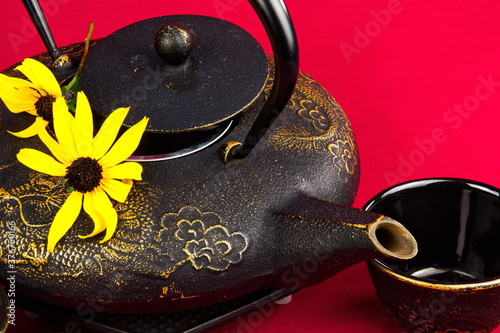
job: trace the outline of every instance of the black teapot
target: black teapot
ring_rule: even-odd
[[[416,255],[417,246],[413,237],[401,224],[387,217],[349,207],[354,200],[359,178],[359,163],[355,139],[346,116],[331,95],[308,75],[299,71],[297,40],[286,8],[281,1],[249,0],[262,21],[271,40],[274,56],[267,56],[252,37],[234,24],[210,17],[181,15],[153,18],[130,25],[101,40],[92,41],[88,57],[81,67],[81,88],[88,98],[96,125],[102,125],[115,108],[130,107],[122,133],[146,116],[150,119],[139,146],[128,160],[142,164],[142,180],[136,181],[124,203],[112,201],[118,217],[116,230],[110,239],[102,242],[102,233],[83,239],[77,236],[92,232],[92,219],[82,210],[74,224],[50,252],[47,248],[47,235],[54,217],[70,193],[63,179],[31,170],[17,161],[16,156],[21,148],[29,147],[48,152],[38,136],[25,139],[14,137],[8,131],[18,131],[33,122],[32,115],[8,112],[7,105],[0,105],[0,136],[2,143],[0,159],[0,217],[3,242],[0,247],[2,258],[1,282],[8,283],[9,266],[15,267],[17,292],[53,304],[76,308],[81,301],[99,301],[107,312],[139,313],[185,309],[209,305],[240,296],[266,286],[296,289],[319,283],[354,263],[384,257],[407,259]],[[83,43],[55,49],[45,27],[39,26],[50,52],[33,57],[48,66],[61,84],[71,80],[84,53]],[[21,76],[15,65],[2,72],[9,76]]]

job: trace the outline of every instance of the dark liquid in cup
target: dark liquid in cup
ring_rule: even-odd
[[[445,283],[459,283],[474,282],[481,279],[471,274],[452,268],[427,268],[415,272],[411,274],[413,276]]]

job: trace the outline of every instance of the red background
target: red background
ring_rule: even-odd
[[[352,123],[358,142],[362,170],[359,191],[354,205],[359,208],[376,193],[397,182],[428,177],[458,177],[476,180],[500,187],[500,160],[498,156],[500,89],[500,1],[484,0],[479,3],[467,0],[420,1],[414,0],[286,0],[288,7],[295,24],[299,41],[302,69],[326,87],[342,106]],[[219,328],[215,332],[400,332],[377,299],[363,263],[345,271],[325,282],[295,294],[292,303],[265,313],[255,313]],[[62,46],[83,40],[90,20],[95,22],[94,38],[101,38],[130,23],[155,16],[175,14],[198,14],[219,17],[242,26],[259,40],[267,52],[271,52],[265,33],[249,4],[243,0],[192,0],[188,1],[128,0],[41,0],[57,43]],[[3,0],[0,15],[0,69],[45,50],[34,30],[20,0]],[[34,331],[61,332],[61,327],[48,325],[40,318],[29,318],[19,309],[17,325],[8,332]],[[494,82],[485,87],[484,80]]]

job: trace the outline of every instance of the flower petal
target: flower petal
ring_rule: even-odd
[[[132,186],[132,181],[128,181],[124,182],[118,180],[102,178],[100,183],[100,187],[111,197],[116,200],[123,203],[126,199],[129,193]]]
[[[32,103],[24,101],[15,101],[3,100],[3,101],[10,112],[15,113],[27,112],[28,113],[34,116],[38,116],[34,103]]]
[[[68,157],[65,149],[55,140],[48,134],[45,128],[46,124],[44,126],[38,119],[42,118],[37,118],[38,131],[37,131],[40,138],[43,143],[47,146],[50,151],[60,162],[66,166],[68,166],[71,164],[71,160]]]
[[[68,111],[66,103],[63,98],[57,98],[53,105],[53,119],[54,128],[57,139],[59,143],[65,150],[69,159],[73,160],[79,157],[74,143],[74,138],[72,130],[74,119],[72,115]]]
[[[92,114],[89,102],[86,96],[83,92],[78,92],[77,97],[77,101],[73,131],[76,149],[79,155],[84,157],[89,156],[92,150],[93,140],[93,121]]]
[[[106,194],[102,189],[98,187],[92,193],[92,197],[91,201],[87,207],[88,211],[93,211],[96,213],[92,213],[100,220],[97,222],[93,232],[89,235],[85,236],[79,236],[82,238],[86,238],[94,235],[100,232],[105,228],[106,232],[105,237],[99,242],[102,243],[110,239],[113,235],[116,229],[118,219],[118,215],[111,202]]]
[[[102,174],[103,178],[116,179],[129,179],[140,180],[142,179],[141,175],[143,170],[142,165],[136,162],[126,162],[111,167],[103,170]]]
[[[64,176],[66,173],[66,166],[65,166],[57,161],[52,157],[40,151],[28,148],[22,148],[17,155],[18,160],[23,164],[32,169],[39,172],[54,176]]]
[[[36,91],[34,87],[22,87],[18,88],[14,86],[10,86],[11,82],[10,78],[9,78],[4,75],[3,76],[9,79],[4,79],[0,77],[0,97],[10,111],[14,113],[28,112],[34,115],[37,115],[35,108],[35,104],[38,100],[41,95]],[[29,83],[28,81],[17,79],[21,82],[25,82]]]
[[[102,243],[108,241],[114,234],[116,229],[118,220],[118,216],[116,210],[113,208],[109,209],[107,209],[103,212],[106,216],[106,232],[105,237],[99,242]]]
[[[31,88],[36,93],[36,89],[34,85],[30,82],[26,80],[19,78],[15,77],[11,77],[0,73],[0,90],[6,89],[11,90],[26,88]]]
[[[130,108],[119,108],[112,112],[106,119],[102,125],[99,131],[94,138],[93,149],[91,157],[98,160],[107,152],[115,140],[117,135],[124,120],[127,115]]]
[[[37,89],[45,91],[49,94],[56,98],[62,96],[61,89],[53,73],[44,65],[40,62],[30,58],[28,58],[23,61],[21,65],[17,66],[16,69],[22,72],[33,84]]]
[[[147,125],[149,118],[145,117],[140,121],[134,125],[130,128],[122,135],[108,152],[100,160],[101,165],[105,168],[115,165],[130,157],[137,147],[139,143]]]
[[[105,193],[100,188],[96,188],[96,189],[90,192],[84,194],[83,208],[92,219],[94,223],[94,227],[93,231],[89,234],[84,236],[79,235],[80,238],[88,238],[93,236],[101,232],[106,229],[106,222],[104,216],[100,213],[104,211],[101,206],[107,202],[111,205],[111,204]]]
[[[0,73],[0,96],[3,100],[7,99],[11,100],[26,99],[30,99],[35,101],[41,96],[45,95],[45,92],[39,92],[34,86],[31,82],[22,79],[10,77]]]
[[[35,122],[27,128],[24,130],[17,132],[15,132],[7,131],[11,134],[18,137],[22,138],[26,138],[31,137],[37,135],[40,127],[45,127],[48,123],[48,122],[39,117],[36,117]]]
[[[78,216],[81,210],[83,194],[74,190],[69,196],[60,209],[57,213],[51,225],[48,235],[48,241],[47,250],[50,252],[54,252],[54,249],[59,240],[64,236],[74,223]]]

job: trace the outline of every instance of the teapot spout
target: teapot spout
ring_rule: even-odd
[[[409,259],[413,258],[417,252],[417,244],[415,239],[407,229],[400,223],[386,216],[319,199],[304,195],[301,195],[281,209],[276,211],[275,215],[278,220],[276,226],[276,243],[277,253],[276,272],[273,276],[273,285],[283,288],[296,289],[316,284],[325,280],[346,268],[357,263],[380,258]]]

